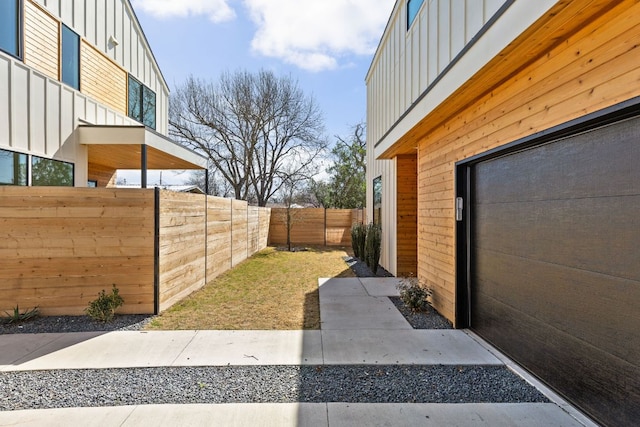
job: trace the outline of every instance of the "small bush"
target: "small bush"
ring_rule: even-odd
[[[432,305],[428,299],[432,294],[432,290],[429,288],[420,284],[418,279],[414,277],[404,278],[398,285],[398,288],[400,292],[400,297],[404,304],[413,312],[422,312],[427,310]]]
[[[366,238],[367,226],[364,224],[357,224],[352,227],[351,231],[352,243],[352,247],[355,257],[364,260],[365,256],[365,250]]]
[[[365,261],[373,273],[376,274],[379,262],[381,250],[381,226],[372,223],[367,226],[365,253]]]
[[[119,295],[119,291],[114,284],[113,286],[111,294],[106,294],[104,289],[99,293],[97,299],[90,302],[88,306],[85,310],[88,316],[97,321],[104,322],[104,323],[109,322],[113,319],[116,310],[124,304],[124,299]]]
[[[31,309],[32,310],[27,310],[21,313],[18,304],[14,309],[12,314],[5,311],[5,314],[8,316],[2,318],[3,323],[11,324],[12,323],[18,323],[26,321],[34,318],[39,315],[39,307],[37,306]]]

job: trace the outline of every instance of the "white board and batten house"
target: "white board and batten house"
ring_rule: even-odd
[[[634,425],[640,417],[640,219],[640,2],[629,0],[600,1],[514,0],[397,0],[367,75],[367,217],[381,224],[384,233],[381,265],[396,275],[416,274],[422,283],[433,289],[433,305],[457,327],[468,327],[543,380],[594,419],[605,425]]]
[[[207,164],[204,158],[172,142],[168,137],[168,104],[169,90],[133,10],[129,0],[97,0],[75,1],[51,0],[3,0],[0,4],[0,185],[100,187],[114,186],[116,169],[205,169]]]

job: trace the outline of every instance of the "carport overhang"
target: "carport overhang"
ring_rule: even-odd
[[[146,182],[147,170],[207,170],[207,159],[203,156],[178,144],[167,137],[144,126],[82,125],[78,129],[78,139],[80,144],[88,147],[88,163],[100,165],[113,169],[126,169],[141,170],[141,179],[142,187],[146,189]]]

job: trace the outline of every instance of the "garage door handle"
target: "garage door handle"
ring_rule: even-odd
[[[463,205],[464,207],[463,198],[461,197],[457,197],[456,200],[456,221],[462,221],[463,217]]]

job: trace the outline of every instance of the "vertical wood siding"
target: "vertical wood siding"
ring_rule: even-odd
[[[396,228],[397,238],[397,276],[417,275],[417,250],[418,252],[417,235],[418,198],[417,183],[417,156],[404,155],[397,158],[397,224]]]

